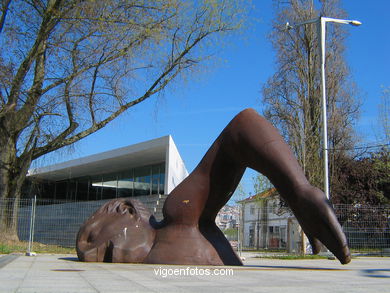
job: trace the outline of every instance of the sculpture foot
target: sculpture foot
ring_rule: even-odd
[[[289,204],[311,244],[313,249],[313,253],[317,254],[321,250],[321,242],[337,257],[342,264],[346,264],[351,261],[351,257],[346,238],[331,206],[331,204],[322,191],[317,188],[310,185],[305,185],[297,187],[294,193],[293,200],[289,200]]]

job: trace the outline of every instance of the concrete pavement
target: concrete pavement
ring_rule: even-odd
[[[386,257],[380,258],[354,258],[350,265],[342,266],[337,261],[325,260],[282,260],[251,258],[246,259],[244,267],[185,266],[132,264],[86,263],[78,262],[75,256],[69,255],[50,255],[40,254],[33,257],[9,255],[0,257],[0,292],[115,292],[265,292],[303,292],[307,290],[311,292],[390,292],[390,258]]]

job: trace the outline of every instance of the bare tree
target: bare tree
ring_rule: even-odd
[[[69,145],[99,130],[131,107],[162,91],[168,84],[206,59],[210,56],[210,45],[220,35],[239,28],[245,4],[240,1],[211,0],[193,1],[161,0],[157,1],[137,0],[109,0],[105,1],[83,0],[2,0],[0,20],[0,104],[0,199],[20,198],[22,185],[32,161],[44,155]],[[1,235],[16,236],[16,215],[3,210],[0,214]],[[8,211],[15,211],[16,200],[12,204]]]
[[[337,0],[320,1],[316,6],[313,0],[290,0],[276,6],[276,14],[270,39],[276,52],[277,65],[275,74],[267,81],[263,88],[263,101],[266,106],[264,113],[280,130],[295,153],[309,180],[318,187],[323,185],[323,167],[321,140],[322,121],[321,116],[320,68],[320,63],[316,25],[309,24],[296,27],[294,30],[286,31],[283,25],[287,22],[298,23],[321,16],[340,18],[346,18],[344,11],[340,8]],[[353,123],[358,113],[359,105],[355,98],[355,87],[350,79],[348,69],[343,54],[345,49],[343,44],[346,34],[341,25],[331,25],[327,26],[326,46],[327,109],[329,123],[328,127],[329,145],[331,156],[331,162],[354,146]]]

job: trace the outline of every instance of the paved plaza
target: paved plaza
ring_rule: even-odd
[[[364,257],[354,258],[349,265],[340,265],[338,261],[325,259],[307,260],[284,260],[253,258],[249,257],[245,261],[245,265],[241,267],[187,266],[131,264],[83,263],[78,261],[74,255],[50,255],[40,254],[36,256],[10,255],[0,256],[0,292],[108,292],[247,292],[281,292],[285,293],[300,292],[390,292],[390,257]]]

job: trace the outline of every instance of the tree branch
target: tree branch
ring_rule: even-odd
[[[72,82],[72,79],[71,81],[67,82],[64,89],[64,97],[67,113],[69,124],[70,125],[72,125],[74,123],[73,112],[71,103],[70,98],[70,86]]]
[[[195,39],[171,62],[168,65],[142,96],[123,105],[116,111],[100,122],[94,124],[89,128],[74,135],[68,138],[65,137],[76,129],[78,125],[75,124],[71,125],[57,137],[46,145],[35,149],[32,158],[34,159],[52,151],[71,144],[97,131],[102,128],[121,114],[131,107],[138,104],[164,89],[168,83],[178,75],[180,71],[180,67],[176,72],[175,69],[180,65],[182,60],[197,44],[214,31],[209,31],[211,32],[201,34]]]
[[[43,41],[40,45],[38,50],[36,59],[35,64],[34,78],[32,86],[28,92],[28,98],[27,100],[19,111],[17,116],[19,128],[15,128],[17,132],[21,131],[25,126],[25,125],[30,118],[35,109],[38,102],[42,94],[42,88],[45,75],[45,65],[46,60],[45,55],[47,47],[46,42],[47,41]]]
[[[93,126],[96,122],[95,119],[95,112],[93,108],[93,101],[95,89],[96,81],[97,81],[97,77],[99,70],[99,68],[101,65],[100,61],[101,62],[104,56],[104,52],[103,52],[99,60],[98,64],[95,68],[93,75],[91,86],[91,87],[88,100],[89,100],[89,109],[91,117],[92,124]]]
[[[46,41],[50,33],[55,26],[58,21],[55,17],[55,13],[60,5],[62,0],[55,0],[53,5],[49,6],[42,20],[39,31],[37,34],[37,37],[34,43],[29,52],[19,67],[11,85],[11,89],[9,97],[8,104],[16,104],[18,99],[21,87],[30,68],[32,64],[37,56],[38,51],[44,41]]]
[[[2,4],[1,10],[0,25],[0,33],[2,32],[5,22],[7,13],[9,9],[9,6],[11,2],[11,0],[4,0]]]

